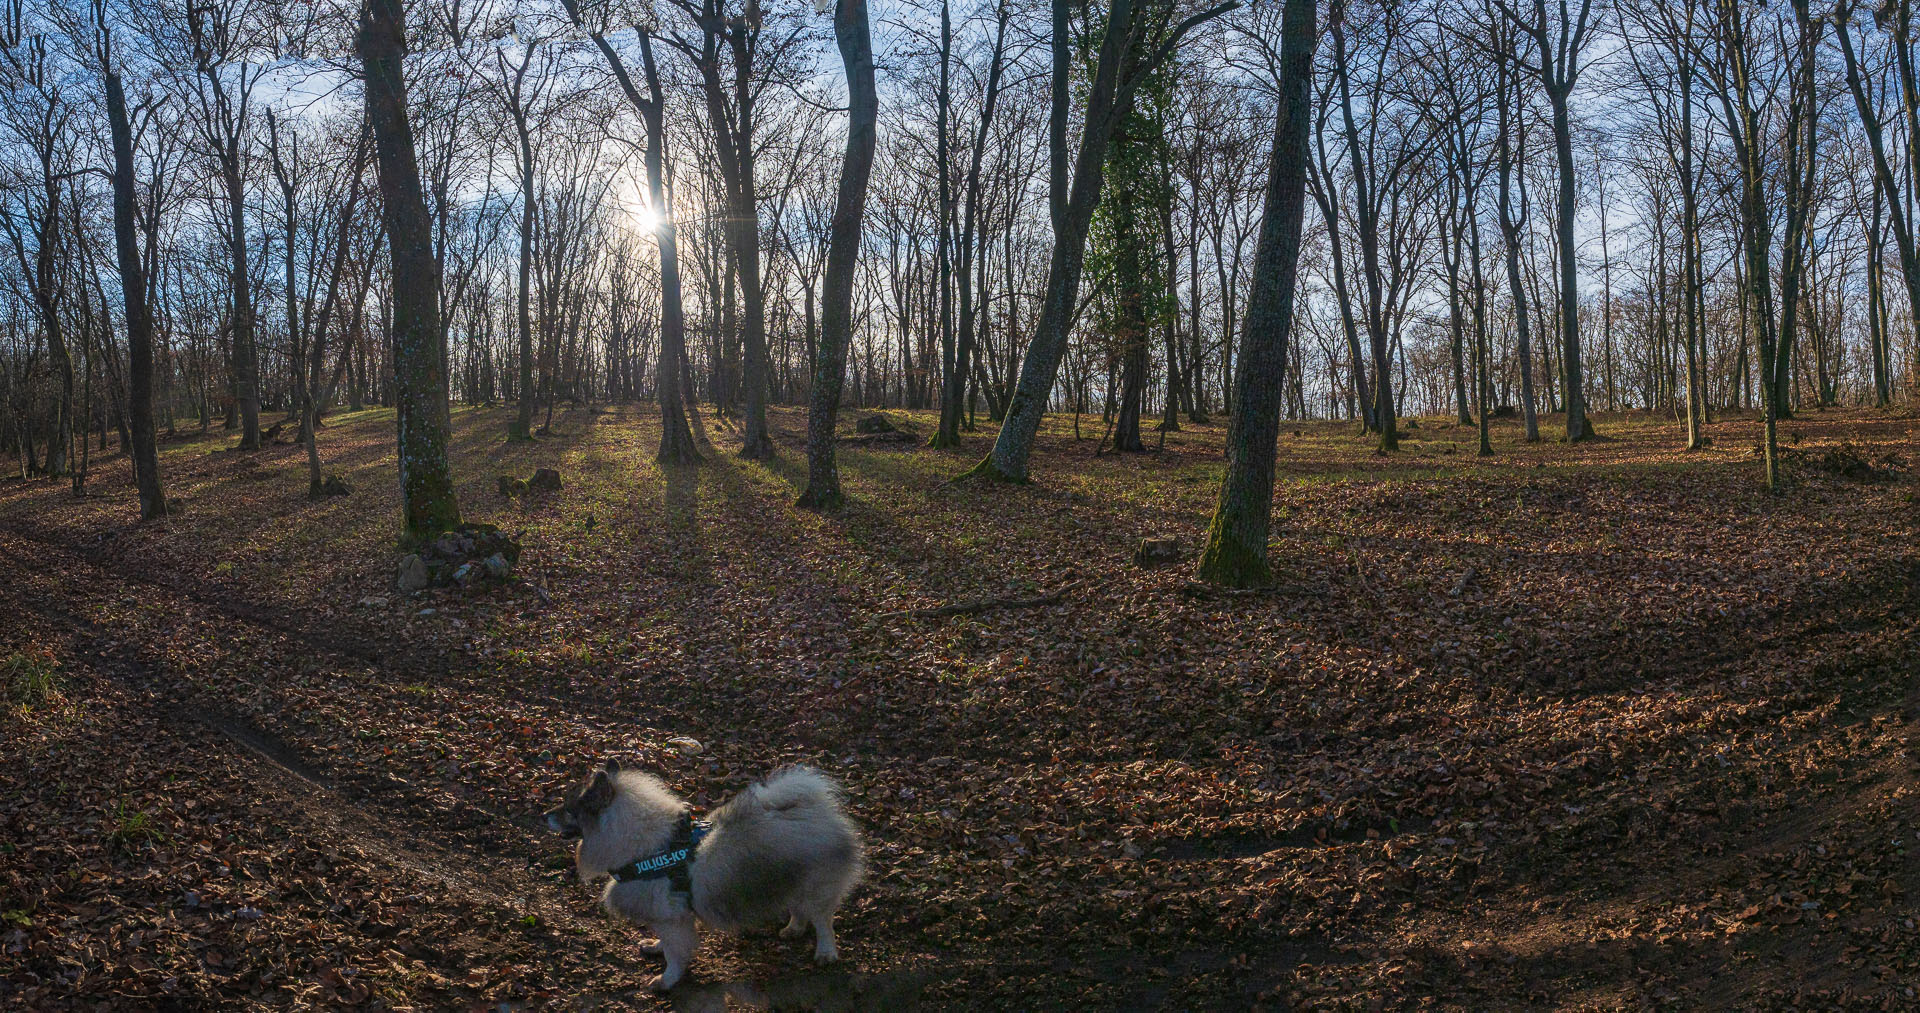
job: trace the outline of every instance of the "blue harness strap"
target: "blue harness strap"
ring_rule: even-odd
[[[691,898],[690,868],[697,855],[697,848],[711,828],[709,822],[692,820],[690,813],[683,811],[666,849],[658,853],[640,858],[610,871],[610,875],[619,882],[627,882],[665,878],[670,880],[672,893]]]

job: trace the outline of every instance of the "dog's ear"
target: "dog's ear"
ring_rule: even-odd
[[[597,813],[610,805],[613,799],[614,791],[613,781],[605,770],[595,772],[589,785],[582,794],[580,801],[581,807],[587,811]]]
[[[619,773],[621,769],[619,762],[616,758],[608,758],[604,763],[603,768],[606,774],[611,775]]]

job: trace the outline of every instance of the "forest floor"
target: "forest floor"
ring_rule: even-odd
[[[1345,424],[1283,427],[1270,594],[1226,595],[1191,584],[1187,565],[1144,569],[1131,558],[1142,537],[1174,537],[1195,552],[1218,486],[1223,426],[1187,427],[1150,455],[1094,455],[1097,420],[1051,419],[1027,487],[946,482],[986,451],[989,425],[957,452],[850,443],[841,454],[849,505],[825,516],[789,506],[804,479],[803,410],[776,410],[777,461],[740,461],[727,425],[702,417],[703,468],[661,473],[653,408],[562,412],[549,439],[507,444],[505,409],[456,409],[453,454],[464,512],[523,537],[522,586],[396,594],[392,413],[342,414],[321,431],[321,454],[354,493],[310,503],[300,447],[231,454],[220,431],[166,444],[162,468],[181,515],[139,525],[125,457],[98,459],[85,499],[48,480],[0,482],[0,742],[0,1006],[35,1008],[990,1008],[1914,1008],[1920,981],[1920,513],[1912,413],[1817,411],[1783,424],[1788,488],[1765,494],[1751,415],[1715,422],[1713,448],[1688,455],[1671,418],[1600,415],[1604,442],[1522,445],[1506,419],[1481,460],[1470,428],[1424,419],[1397,455],[1380,457]],[[704,809],[781,763],[813,762],[845,780],[873,870],[841,915],[841,965],[816,971],[799,943],[706,936],[694,981],[663,1003],[641,989],[657,968],[571,874],[569,845],[535,826],[563,787],[606,756],[649,766]],[[547,498],[501,499],[495,478],[555,466],[566,488]],[[1040,596],[1030,607],[926,610]],[[1846,472],[1848,445],[1887,470]],[[925,434],[930,414],[890,413]]]

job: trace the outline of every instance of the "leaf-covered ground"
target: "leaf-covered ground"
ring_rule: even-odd
[[[1334,423],[1285,426],[1272,553],[1282,586],[1267,595],[1224,595],[1131,560],[1143,536],[1198,544],[1221,471],[1221,428],[1190,427],[1147,456],[1093,456],[1097,420],[1053,419],[1028,488],[945,482],[987,449],[990,426],[951,453],[880,443],[842,451],[849,506],[824,517],[788,506],[804,476],[801,411],[776,411],[782,456],[770,465],[737,460],[725,424],[703,419],[704,468],[662,475],[651,408],[565,412],[552,439],[508,445],[504,410],[457,410],[455,459],[465,514],[524,534],[523,587],[396,594],[390,412],[339,416],[322,433],[322,454],[354,494],[310,504],[300,447],[227,454],[221,433],[167,444],[162,461],[181,516],[138,526],[124,457],[101,461],[84,500],[48,481],[0,483],[0,656],[8,682],[0,770],[0,1004],[40,1008],[907,1008],[1913,1008],[1920,983],[1920,793],[1920,518],[1911,415],[1818,411],[1783,424],[1790,488],[1763,493],[1751,416],[1716,422],[1711,450],[1685,454],[1671,419],[1601,416],[1604,443],[1521,445],[1503,422],[1493,460],[1476,458],[1473,431],[1429,419],[1389,458]],[[842,914],[842,965],[814,971],[800,943],[707,936],[695,983],[662,1005],[638,988],[656,969],[571,876],[567,847],[534,824],[564,782],[609,754],[649,765],[703,807],[784,762],[814,762],[845,780],[874,872]],[[560,469],[557,497],[503,500],[496,478]],[[944,606],[1038,597],[1047,604],[966,611]],[[1843,446],[1885,469],[1850,475]],[[892,413],[924,433],[930,416]]]

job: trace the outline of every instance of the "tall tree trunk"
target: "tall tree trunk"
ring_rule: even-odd
[[[849,99],[848,132],[834,214],[831,223],[824,281],[822,331],[809,408],[808,433],[808,485],[797,501],[800,506],[817,509],[835,509],[842,501],[834,444],[837,416],[853,322],[852,293],[869,180],[875,151],[878,104],[866,0],[839,0],[834,17],[835,37],[844,63]]]
[[[31,287],[48,349],[49,363],[58,387],[50,406],[45,473],[54,479],[69,474],[69,449],[74,421],[74,371],[62,317],[56,250],[59,232],[60,180],[55,174],[50,156],[42,154],[45,185],[45,210],[39,233]]]
[[[1476,199],[1470,196],[1466,204],[1467,222],[1472,271],[1475,341],[1474,354],[1476,405],[1478,417],[1479,456],[1491,456],[1493,452],[1489,436],[1491,369],[1491,346],[1486,302],[1487,284],[1483,272],[1483,261]]]
[[[1004,422],[989,456],[968,473],[1025,483],[1033,448],[1067,344],[1075,314],[1089,228],[1100,197],[1107,150],[1118,124],[1132,109],[1136,88],[1153,68],[1169,57],[1186,31],[1232,8],[1224,6],[1191,16],[1172,29],[1167,38],[1152,54],[1145,54],[1133,0],[1116,0],[1111,6],[1091,86],[1079,150],[1069,178],[1065,137],[1072,43],[1069,28],[1071,0],[1053,0],[1052,95],[1050,118],[1050,212],[1054,227],[1054,243],[1034,330]]]
[[[687,414],[687,403],[692,393],[691,368],[685,347],[685,327],[676,230],[664,189],[664,151],[663,94],[653,55],[650,32],[638,31],[648,95],[642,97],[620,57],[599,31],[593,30],[589,33],[630,104],[641,113],[646,133],[645,159],[650,205],[655,217],[661,291],[660,356],[655,376],[662,413],[662,437],[656,459],[660,464],[673,466],[698,464],[701,459],[695,446]],[[580,19],[579,0],[565,0],[568,13],[578,23]]]
[[[1744,244],[1744,311],[1756,337],[1756,357],[1761,368],[1761,397],[1763,413],[1765,484],[1770,492],[1780,489],[1777,430],[1778,409],[1772,371],[1776,340],[1771,283],[1771,217],[1764,190],[1769,171],[1762,147],[1762,118],[1753,105],[1746,28],[1739,5],[1724,4],[1718,10],[1724,67],[1719,96],[1740,171],[1741,240]]]
[[[1440,217],[1441,242],[1447,275],[1449,318],[1449,352],[1458,422],[1463,425],[1472,425],[1474,420],[1469,407],[1466,378],[1465,315],[1460,287],[1460,271],[1464,240],[1462,224],[1456,217],[1459,213],[1459,195]]]
[[[1500,223],[1505,247],[1504,254],[1517,341],[1516,355],[1520,371],[1522,411],[1525,442],[1536,442],[1540,439],[1536,412],[1529,324],[1530,303],[1523,282],[1520,261],[1523,230],[1527,214],[1524,181],[1520,181],[1517,207],[1514,193],[1516,176],[1524,173],[1520,165],[1523,139],[1520,132],[1517,89],[1510,82],[1510,76],[1503,69],[1497,92],[1499,121],[1496,141]]]
[[[153,352],[153,324],[147,296],[147,279],[137,242],[135,227],[136,209],[133,143],[122,80],[117,73],[109,69],[104,77],[114,161],[113,182],[116,251],[127,325],[130,358],[128,410],[132,441],[131,452],[142,520],[154,519],[168,513],[159,473],[152,402]]]
[[[1917,238],[1902,196],[1905,190],[1895,176],[1887,154],[1883,123],[1864,88],[1862,73],[1848,30],[1853,4],[1847,2],[1839,5],[1835,13],[1837,37],[1845,61],[1846,77],[1872,156],[1873,169],[1880,188],[1887,195],[1887,212],[1911,307],[1920,307],[1920,250],[1916,249]],[[1902,35],[1896,38],[1896,46],[1902,46],[1902,75],[1903,89],[1912,85],[1905,54],[1911,40],[1901,41]],[[1908,16],[1907,5],[1903,3],[1897,7],[1898,29],[1904,33]],[[1920,161],[1910,149],[1908,159],[1915,179],[1920,179]],[[1920,310],[1911,314],[1916,333],[1916,342],[1920,344]]]
[[[1282,24],[1282,92],[1265,198],[1265,212],[1252,275],[1252,287],[1241,333],[1241,362],[1228,442],[1230,459],[1198,569],[1201,579],[1235,587],[1259,586],[1270,580],[1267,552],[1281,396],[1288,332],[1291,325],[1305,196],[1309,107],[1308,92],[1315,41],[1315,4],[1310,0],[1286,0]]]
[[[1344,22],[1336,19],[1330,33],[1334,41],[1336,81],[1340,92],[1343,133],[1349,152],[1349,167],[1353,178],[1366,300],[1365,312],[1373,367],[1373,420],[1379,432],[1379,450],[1389,452],[1398,450],[1396,407],[1392,392],[1392,360],[1379,251],[1379,194],[1372,192],[1369,162],[1365,159],[1360,132],[1353,111]]]
[[[404,529],[411,538],[422,539],[458,525],[460,520],[448,458],[450,419],[443,324],[439,316],[440,272],[431,241],[431,220],[426,209],[410,123],[402,63],[405,51],[405,23],[401,0],[368,0],[361,10],[356,43],[365,72],[366,105],[375,145],[393,282],[392,352],[397,410],[398,453]]]
[[[1683,308],[1688,376],[1688,402],[1687,449],[1697,451],[1705,446],[1704,426],[1707,420],[1702,266],[1698,192],[1695,186],[1692,89],[1694,71],[1690,56],[1682,51],[1679,78],[1681,111],[1680,164],[1681,174],[1680,187],[1682,204]]]
[[[952,114],[951,87],[952,32],[950,2],[942,0],[940,8],[939,69],[936,96],[936,137],[934,144],[936,183],[935,249],[936,261],[935,283],[943,371],[942,393],[939,422],[929,445],[940,448],[958,445],[960,407],[958,393],[963,387],[963,374],[955,329],[953,298],[953,206],[949,146]],[[962,267],[962,287],[970,289],[967,273]]]
[[[509,425],[509,439],[523,441],[532,439],[535,396],[531,277],[536,208],[535,177],[535,158],[524,110],[519,108],[516,89],[515,123],[520,149],[520,194],[521,206],[517,274],[518,371],[516,415]],[[532,60],[529,54],[521,72]]]
[[[241,432],[240,450],[260,449],[258,355],[255,338],[255,317],[246,233],[245,198],[238,136],[232,138],[220,159],[229,215],[231,269],[230,274],[232,305],[230,324],[234,376],[233,387]]]
[[[742,327],[739,336],[744,348],[744,367],[740,375],[740,400],[744,413],[740,456],[751,459],[767,459],[776,454],[767,423],[766,402],[771,387],[759,252],[758,203],[755,173],[755,94],[749,31],[756,31],[760,18],[758,0],[748,0],[744,17],[724,20],[716,0],[706,0],[700,18],[705,40],[697,61],[728,209],[723,232],[739,288]],[[733,60],[733,116],[728,115],[725,86],[719,76],[718,44],[724,38]],[[729,285],[725,305],[729,343],[733,337],[732,289]]]
[[[1191,412],[1191,399],[1185,391],[1178,333],[1180,314],[1178,303],[1178,271],[1179,263],[1174,244],[1173,219],[1174,195],[1170,161],[1161,166],[1160,193],[1164,197],[1158,209],[1158,235],[1166,278],[1165,293],[1167,303],[1162,312],[1161,326],[1165,359],[1165,395],[1162,408],[1162,420],[1158,427],[1161,432],[1180,431],[1179,412],[1183,399]]]
[[[1574,233],[1577,186],[1577,167],[1573,161],[1570,116],[1566,91],[1550,87],[1549,92],[1553,112],[1552,118],[1559,172],[1557,229],[1563,386],[1567,442],[1578,442],[1593,435],[1586,413],[1579,314],[1578,268]]]
[[[1320,155],[1318,170],[1310,180],[1313,194],[1327,228],[1328,249],[1336,300],[1346,341],[1352,376],[1351,394],[1362,422],[1362,435],[1374,429],[1372,400],[1345,268],[1338,211],[1334,202],[1336,194],[1332,172],[1327,163],[1321,131],[1315,130],[1315,143]]]

